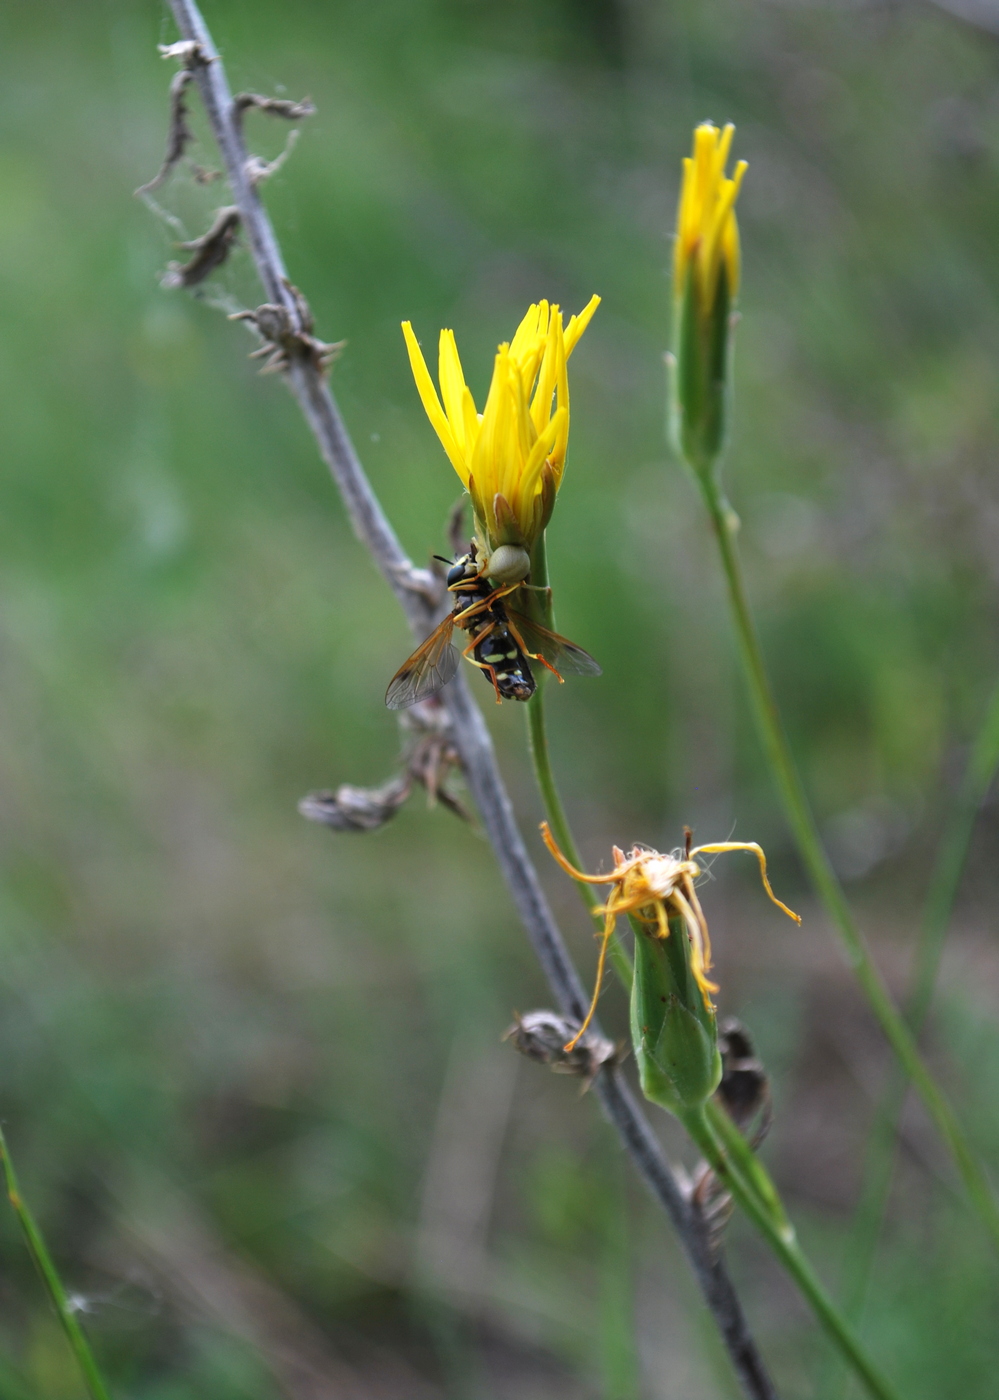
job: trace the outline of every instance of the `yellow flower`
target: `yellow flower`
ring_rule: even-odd
[[[548,523],[564,471],[569,427],[568,359],[601,300],[595,295],[580,314],[572,317],[564,330],[560,308],[543,301],[530,307],[510,343],[500,344],[483,413],[478,413],[463,374],[453,331],[441,330],[439,345],[440,399],[409,321],[402,325],[416,384],[426,412],[457,474],[471,496],[484,555],[491,556],[503,546],[513,546],[502,556],[523,579],[529,567],[526,554]]]
[[[744,160],[737,164],[732,178],[725,177],[724,171],[735,127],[728,123],[721,132],[709,121],[697,127],[694,134],[693,155],[683,160],[683,174],[674,253],[674,292],[679,299],[686,290],[689,270],[693,267],[702,315],[708,316],[716,300],[721,269],[725,269],[728,297],[734,300],[738,290],[740,270],[739,236],[734,208],[747,164]]]
[[[703,872],[695,859],[697,855],[739,851],[751,851],[758,859],[763,885],[771,900],[800,925],[801,918],[775,897],[768,879],[764,853],[757,843],[733,842],[713,843],[690,849],[678,850],[665,854],[635,845],[627,857],[617,846],[613,848],[615,869],[607,875],[587,875],[575,869],[558,848],[546,822],[541,827],[544,842],[559,865],[576,881],[594,884],[609,884],[613,887],[601,911],[605,920],[594,996],[586,1018],[576,1038],[584,1033],[595,1011],[609,943],[620,915],[633,913],[648,932],[663,941],[670,936],[669,918],[681,918],[687,931],[690,950],[690,968],[707,1012],[715,1010],[709,994],[718,990],[717,984],[710,980],[711,946],[707,923],[693,883]]]

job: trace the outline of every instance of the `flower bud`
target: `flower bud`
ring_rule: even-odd
[[[682,918],[671,918],[669,937],[662,939],[656,930],[636,920],[634,974],[631,1002],[631,1032],[642,1091],[647,1098],[674,1114],[700,1106],[716,1091],[722,1074],[715,1013],[698,984],[690,964],[691,944]]]
[[[692,156],[684,161],[674,256],[674,351],[671,361],[669,412],[673,447],[699,472],[708,472],[719,457],[724,443],[734,305],[739,287],[739,239],[734,207],[747,163],[739,162],[731,179],[723,174],[734,130],[730,124],[720,131],[710,122],[696,128]]]

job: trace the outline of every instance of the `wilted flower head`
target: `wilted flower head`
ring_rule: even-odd
[[[636,845],[628,855],[614,846],[614,869],[605,875],[587,875],[573,868],[556,844],[546,823],[541,824],[545,844],[561,867],[577,881],[612,886],[602,910],[605,919],[594,996],[579,1034],[585,1032],[596,1009],[607,951],[619,915],[633,915],[643,936],[636,935],[636,961],[632,997],[632,1034],[645,1094],[673,1110],[678,1103],[688,1107],[714,1092],[721,1074],[712,992],[719,990],[710,978],[711,950],[708,926],[694,886],[702,871],[697,855],[750,850],[759,860],[762,881],[770,899],[799,924],[801,919],[775,897],[767,877],[764,853],[756,843],[728,842],[689,847],[666,854]]]
[[[568,359],[601,300],[595,295],[580,314],[572,317],[564,329],[560,308],[543,301],[530,307],[510,343],[500,344],[483,413],[478,413],[464,377],[453,331],[441,330],[439,344],[439,397],[409,321],[402,324],[416,384],[425,410],[455,470],[471,496],[480,540],[488,557],[504,545],[528,552],[549,521],[564,470],[569,428]],[[523,552],[521,577],[527,576],[527,562]],[[504,560],[517,557],[507,550]]]
[[[695,128],[692,156],[684,160],[674,253],[674,368],[671,399],[671,427],[676,447],[693,467],[706,471],[718,457],[724,441],[727,376],[732,312],[740,280],[739,236],[734,207],[747,165],[740,160],[730,178],[724,173],[735,128],[730,124],[720,131],[710,121]]]

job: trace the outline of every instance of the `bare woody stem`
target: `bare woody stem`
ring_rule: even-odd
[[[0,1129],[0,1158],[7,1195],[21,1228],[25,1242],[54,1308],[92,1400],[108,1400],[108,1393],[85,1335],[37,1224],[21,1193],[2,1129]]]
[[[489,732],[462,675],[442,692],[467,781],[519,915],[562,1012],[582,1020],[588,1001],[546,900],[515,821],[512,806],[498,769]],[[725,1344],[745,1394],[757,1400],[774,1400],[776,1392],[750,1332],[739,1299],[722,1261],[713,1255],[704,1226],[672,1170],[659,1143],[622,1076],[602,1070],[594,1087],[605,1113],[643,1179],[674,1225]],[[305,357],[293,357],[285,374],[341,495],[356,534],[370,552],[400,604],[416,637],[426,636],[435,619],[435,606],[427,596],[428,577],[413,569],[372,490],[320,369]],[[221,60],[195,0],[169,0],[182,38],[199,46],[194,64],[195,77],[268,300],[285,308],[293,325],[302,330],[300,306],[291,292],[277,239],[248,171],[248,154]]]
[[[999,1249],[999,1210],[992,1189],[951,1108],[922,1059],[912,1033],[891,996],[860,931],[824,849],[785,736],[748,601],[735,535],[737,523],[719,488],[710,464],[692,464],[703,494],[718,543],[742,665],[762,745],[772,771],[798,850],[816,889],[839,934],[848,961],[906,1076],[912,1081],[955,1162],[971,1201],[989,1232],[995,1246]]]

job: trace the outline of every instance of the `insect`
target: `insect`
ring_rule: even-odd
[[[461,654],[478,667],[492,684],[499,704],[503,699],[529,700],[537,688],[530,662],[539,662],[562,682],[560,670],[577,675],[599,675],[602,669],[585,650],[509,607],[505,599],[522,584],[496,586],[484,577],[474,543],[470,552],[457,557],[448,569],[447,586],[455,598],[453,609],[391,679],[384,702],[389,709],[405,709],[441,689],[455,676],[460,658],[451,641],[455,626],[469,633],[470,640]]]

